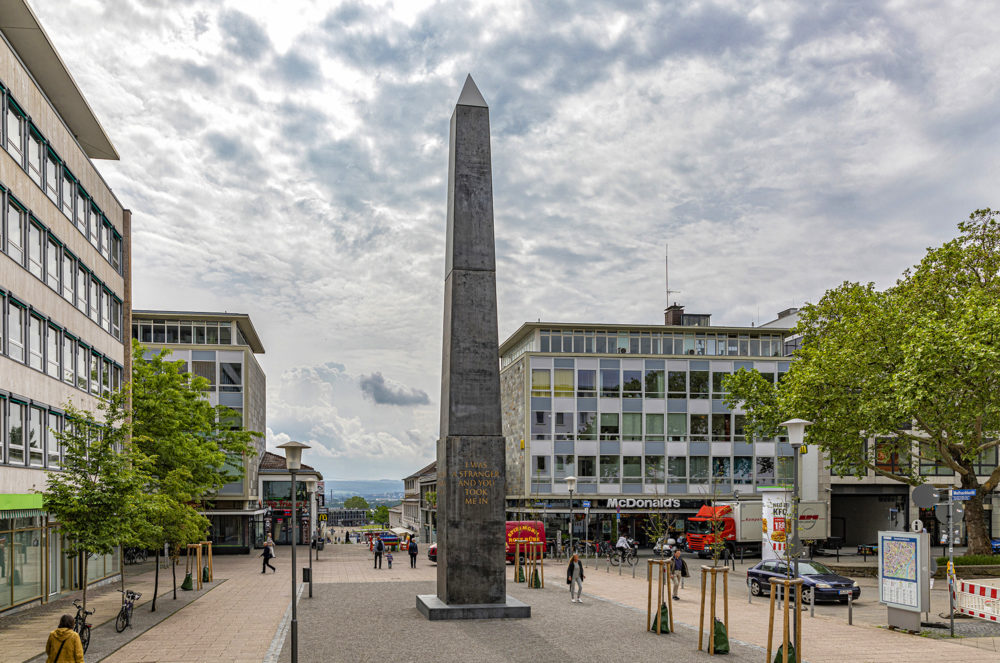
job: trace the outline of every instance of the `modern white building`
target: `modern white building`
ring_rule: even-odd
[[[99,396],[118,388],[129,373],[127,328],[130,305],[130,215],[95,168],[95,159],[118,159],[118,154],[67,67],[27,3],[22,0],[3,2],[0,24],[0,310],[0,612],[49,599],[82,587],[81,558],[64,556],[59,526],[43,512],[40,491],[46,484],[45,470],[58,470],[63,454],[54,433],[66,426],[66,404],[96,412]],[[118,552],[87,562],[87,582],[98,582],[121,572]]]

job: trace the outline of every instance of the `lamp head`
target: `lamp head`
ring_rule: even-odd
[[[812,424],[813,422],[797,418],[783,422],[778,425],[786,427],[788,434],[789,442],[793,449],[801,448],[804,438],[805,427]]]
[[[310,446],[300,442],[294,441],[290,441],[276,447],[284,450],[286,461],[286,468],[290,471],[298,471],[301,467],[301,458],[303,450],[311,448]]]
[[[305,485],[307,493],[311,493],[315,491],[316,486],[317,482],[314,478],[308,478],[303,481]]]
[[[575,492],[577,480],[576,476],[570,476],[565,479],[569,492]]]

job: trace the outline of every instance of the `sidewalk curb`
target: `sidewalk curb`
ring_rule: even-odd
[[[276,663],[281,652],[290,626],[292,605],[290,600],[289,605],[267,651],[262,663]],[[295,598],[297,602],[305,587],[305,583],[299,583]]]

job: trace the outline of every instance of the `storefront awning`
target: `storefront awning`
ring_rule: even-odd
[[[260,515],[266,513],[266,509],[263,508],[250,511],[252,510],[221,510],[201,511],[200,514],[206,516],[245,516]]]
[[[392,532],[398,535],[405,535],[415,533],[408,528],[398,527],[396,528],[392,528]]]
[[[46,513],[41,509],[16,509],[12,510],[6,510],[0,511],[0,518],[30,518],[43,516]]]

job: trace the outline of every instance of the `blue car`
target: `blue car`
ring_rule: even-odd
[[[1000,554],[1000,539],[991,539],[991,543],[992,553],[995,555]]]
[[[822,564],[811,560],[803,560],[799,562],[799,574],[803,581],[803,602],[808,604],[814,600],[847,602],[849,596],[856,600],[860,597],[860,588],[856,582],[849,578],[835,574]],[[789,574],[786,562],[781,560],[766,560],[757,564],[747,571],[747,581],[753,596],[761,596],[769,593],[770,588],[769,578],[786,578]]]

